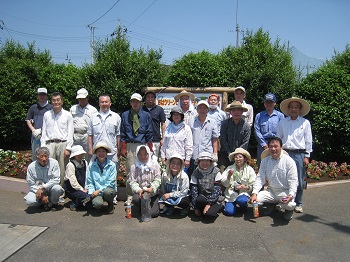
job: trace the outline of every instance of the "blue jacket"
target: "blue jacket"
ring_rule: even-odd
[[[138,115],[140,126],[137,137],[133,131],[133,124],[130,110],[127,111],[122,114],[122,118],[120,134],[120,141],[122,142],[133,143],[142,143],[144,144],[148,142],[152,142],[153,138],[152,123],[152,119],[149,113],[146,112],[140,108]]]
[[[101,190],[101,191],[99,195],[103,195],[102,194],[107,187],[109,187],[116,190],[116,176],[117,174],[116,167],[115,163],[108,159],[106,165],[103,170],[103,173],[101,173],[100,169],[97,163],[97,159],[90,164],[87,179],[88,194],[92,194],[93,192],[97,190]]]

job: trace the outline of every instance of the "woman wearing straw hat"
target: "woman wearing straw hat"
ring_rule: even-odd
[[[117,172],[115,163],[108,159],[106,154],[111,152],[111,150],[105,141],[99,141],[93,149],[93,153],[96,154],[96,159],[90,164],[87,179],[88,194],[92,196],[92,206],[99,210],[102,208],[104,200],[108,203],[108,213],[112,214],[114,212],[114,208],[113,199],[117,195],[116,188],[116,176]]]
[[[86,185],[87,161],[83,159],[86,153],[81,145],[76,145],[71,148],[70,162],[66,165],[65,178],[64,176],[65,182],[64,187],[67,197],[71,199],[70,210],[75,211],[77,207],[82,206],[84,200],[89,196],[87,192]]]
[[[225,205],[224,214],[229,216],[233,216],[236,212],[236,204],[241,208],[244,213],[247,209],[248,203],[252,189],[256,176],[254,169],[246,163],[251,159],[249,152],[241,148],[236,148],[236,150],[229,155],[229,160],[235,164],[228,166],[222,175],[222,185],[226,187],[225,194]]]
[[[310,155],[312,151],[312,136],[311,125],[309,121],[303,117],[310,111],[310,104],[305,100],[297,97],[293,97],[288,99],[283,100],[280,105],[281,110],[287,117],[281,120],[278,127],[277,136],[282,138],[283,148],[295,162],[297,166],[299,183],[296,197],[295,198],[296,206],[294,211],[298,213],[303,213],[302,202],[303,191],[306,174],[305,172],[309,162]]]
[[[175,210],[175,206],[182,208],[180,215],[184,216],[188,214],[190,201],[189,194],[189,180],[188,176],[184,171],[184,161],[181,155],[177,153],[175,153],[167,160],[166,165],[166,171],[163,173],[161,187],[162,197],[160,198],[160,202],[163,202],[165,206],[161,212],[164,213],[168,216],[172,215]]]
[[[194,99],[195,101],[195,97],[193,93],[188,92],[185,90],[182,91],[174,97],[174,99],[178,104],[178,105],[182,110],[184,114],[184,121],[187,125],[188,124],[197,116],[197,112],[194,107],[193,104]]]

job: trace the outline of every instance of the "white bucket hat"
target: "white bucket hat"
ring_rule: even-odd
[[[71,151],[70,159],[71,158],[72,158],[78,155],[85,154],[87,153],[84,151],[82,146],[80,145],[74,145],[76,146],[72,146]]]

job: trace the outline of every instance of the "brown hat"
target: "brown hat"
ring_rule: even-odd
[[[229,112],[230,110],[234,108],[238,108],[243,109],[244,112],[246,112],[249,110],[246,107],[242,106],[242,103],[238,101],[234,100],[236,101],[234,101],[229,105],[226,107],[225,111]]]
[[[300,114],[300,116],[304,116],[308,114],[310,110],[311,106],[310,105],[306,100],[296,97],[291,97],[293,98],[289,98],[282,101],[280,105],[280,109],[285,115],[289,116],[289,108],[288,108],[290,103],[293,102],[299,102],[302,106]]]
[[[180,98],[180,97],[185,96],[189,96],[193,101],[195,98],[195,97],[193,93],[188,92],[185,90],[183,90],[183,91],[176,95],[174,98],[174,99],[177,103],[178,101]]]
[[[250,161],[251,160],[251,156],[249,152],[242,148],[236,148],[235,151],[229,154],[229,160],[233,162],[235,161],[233,159],[236,154],[240,154],[244,155],[247,159],[247,161]]]
[[[96,150],[100,148],[104,148],[108,153],[111,153],[111,149],[110,148],[105,141],[100,141],[100,143],[99,141],[93,149],[93,153],[95,154]]]

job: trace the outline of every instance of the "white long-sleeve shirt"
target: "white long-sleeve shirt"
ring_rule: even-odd
[[[282,152],[280,156],[277,160],[273,159],[271,155],[267,157],[262,160],[260,165],[259,172],[254,183],[252,193],[257,194],[263,186],[267,180],[268,184],[268,187],[273,190],[277,189],[278,190],[289,191],[288,195],[290,195],[294,198],[296,195],[298,183],[298,178],[296,165],[293,159],[289,156],[283,153]]]
[[[67,141],[66,149],[70,151],[73,144],[73,132],[74,134],[73,119],[71,113],[63,109],[56,115],[53,110],[48,111],[44,114],[42,132],[41,142],[41,146],[46,146],[46,141],[56,139],[63,140]]]
[[[306,119],[300,116],[295,120],[293,120],[289,117],[282,119],[279,123],[277,134],[277,137],[281,138],[283,145],[283,149],[305,149],[306,152],[305,157],[310,157],[310,153],[312,152],[312,135],[311,126],[310,122]]]

